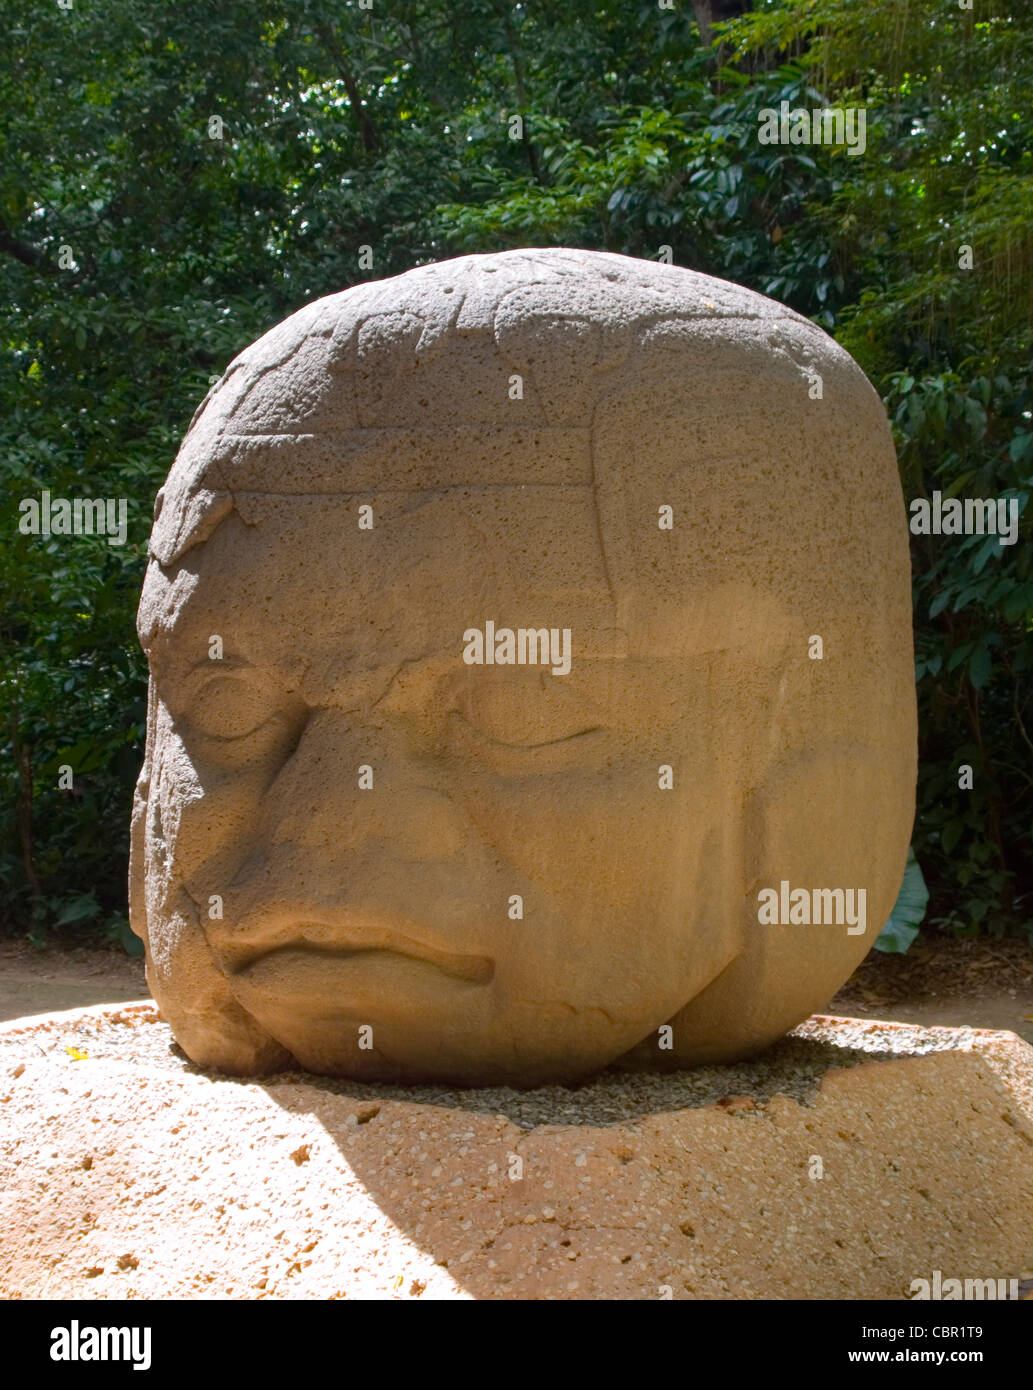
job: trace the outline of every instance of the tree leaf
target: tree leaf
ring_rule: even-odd
[[[99,905],[92,893],[85,893],[74,899],[64,907],[55,919],[55,926],[63,926],[95,916],[99,911]]]
[[[912,846],[909,850],[902,884],[894,907],[887,922],[874,943],[874,948],[885,953],[905,954],[919,933],[919,927],[925,915],[929,894]]]

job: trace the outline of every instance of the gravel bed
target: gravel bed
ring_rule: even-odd
[[[968,1050],[986,1031],[967,1028],[935,1028],[816,1016],[752,1061],[673,1072],[626,1071],[614,1066],[579,1086],[552,1086],[523,1091],[508,1087],[458,1089],[429,1085],[407,1087],[319,1077],[298,1070],[244,1081],[197,1068],[179,1049],[152,1002],[83,1009],[46,1017],[37,1022],[18,1020],[0,1026],[0,1078],[41,1055],[59,1066],[72,1066],[84,1054],[94,1061],[207,1076],[228,1084],[268,1087],[301,1082],[328,1094],[348,1095],[359,1101],[399,1101],[466,1109],[474,1113],[502,1115],[526,1130],[542,1125],[589,1124],[604,1126],[655,1113],[708,1106],[735,1097],[750,1097],[758,1108],[777,1093],[805,1105],[812,1104],[824,1074],[831,1069],[946,1050]]]

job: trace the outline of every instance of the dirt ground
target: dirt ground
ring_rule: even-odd
[[[0,940],[0,1022],[35,1014],[87,1006],[98,1003],[119,1002],[148,998],[149,994],[145,978],[143,958],[128,957],[121,948],[102,946],[39,950],[23,940]]]
[[[939,937],[934,945],[918,943],[903,957],[872,951],[830,1003],[829,1013],[931,1025],[960,1025],[1011,1030],[1033,1044],[1033,950],[1026,941],[977,939],[961,941]]]
[[[931,1025],[961,1025],[1012,1030],[1033,1044],[1033,948],[1020,940],[939,940],[935,946],[918,944],[905,956],[891,956],[873,951],[824,1010],[834,1014]],[[149,998],[142,958],[129,958],[120,949],[100,947],[41,951],[20,940],[0,940],[0,1020],[101,1003]]]

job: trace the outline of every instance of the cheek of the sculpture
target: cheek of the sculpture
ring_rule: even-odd
[[[816,749],[783,762],[750,799],[746,812],[740,955],[718,978],[671,1019],[672,1045],[664,1054],[650,1038],[636,1052],[637,1062],[688,1065],[732,1060],[755,1053],[822,1008],[869,951],[892,908],[903,874],[911,820],[910,797],[914,784],[914,757],[902,748],[899,761],[889,761],[883,751]]]
[[[285,1067],[291,1060],[288,1051],[239,1006],[207,942],[202,922],[203,909],[183,885],[176,849],[184,797],[169,771],[167,743],[154,736],[134,797],[130,859],[130,913],[132,928],[145,942],[148,985],[178,1043],[194,1063],[237,1075],[256,1075]],[[181,767],[186,765],[179,747]]]

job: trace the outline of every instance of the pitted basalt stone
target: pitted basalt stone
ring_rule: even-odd
[[[1033,1243],[1033,1049],[1010,1033],[814,1018],[756,1062],[664,1074],[607,1072],[576,1088],[446,1090],[439,1086],[399,1087],[293,1074],[243,1081],[203,1074],[176,1055],[152,1005],[77,1010],[0,1025],[0,1298],[138,1298],[814,1299],[905,1299],[938,1280],[993,1280],[991,1298],[1028,1294]]]
[[[755,293],[693,272],[608,254],[539,249],[458,259],[336,294],[303,309],[240,354],[196,415],[158,500],[138,628],[151,665],[147,752],[133,811],[131,921],[147,945],[148,981],[184,1050],[200,1064],[246,1075],[287,1065],[369,1079],[530,1084],[581,1078],[612,1061],[677,1066],[755,1053],[826,1002],[868,950],[896,899],[913,819],[916,735],[907,526],[891,436],[880,400],[854,361],[810,321]],[[863,923],[758,921],[758,892],[781,886],[864,895]]]

